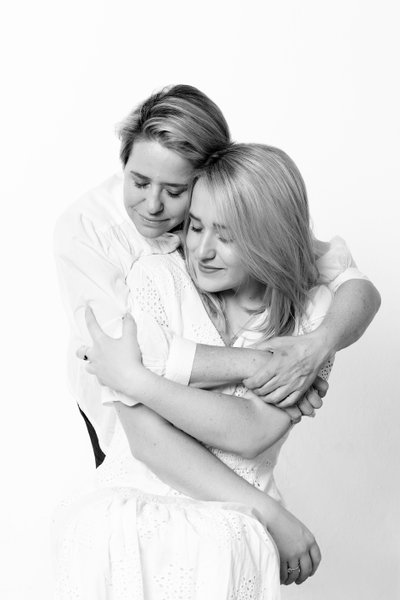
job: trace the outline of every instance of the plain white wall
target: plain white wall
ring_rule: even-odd
[[[89,441],[73,400],[68,394],[65,371],[67,328],[56,282],[52,253],[52,232],[56,216],[79,195],[119,168],[114,124],[149,93],[165,84],[183,82],[198,86],[222,107],[236,140],[265,142],[282,147],[294,158],[306,178],[316,234],[324,240],[338,233],[347,240],[361,269],[368,273],[383,295],[383,308],[360,343],[338,355],[325,405],[315,418],[296,428],[284,450],[278,476],[290,508],[313,529],[323,550],[323,561],[317,575],[303,586],[284,589],[283,598],[304,600],[394,600],[399,592],[399,483],[397,473],[399,453],[399,277],[397,236],[399,110],[398,67],[398,11],[395,1],[340,0],[333,3],[311,0],[190,2],[174,0],[154,2],[86,0],[20,2],[8,7],[1,21],[3,107],[1,114],[3,212],[1,221],[3,365],[1,448],[3,478],[0,515],[1,599],[51,599],[50,518],[54,506],[93,467]]]

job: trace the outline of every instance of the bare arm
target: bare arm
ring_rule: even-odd
[[[141,365],[141,355],[136,339],[136,326],[130,314],[124,319],[123,336],[119,339],[110,338],[102,331],[95,319],[93,312],[88,308],[86,312],[89,331],[94,341],[93,349],[82,348],[81,353],[89,356],[88,372],[97,376],[100,383],[109,387],[143,404],[186,433],[207,444],[248,457],[253,457],[276,442],[289,429],[291,422],[289,415],[280,409],[266,404],[252,393],[251,397],[240,397],[183,386],[156,375]]]
[[[326,356],[330,356],[336,352],[353,344],[362,336],[380,308],[381,298],[379,292],[369,280],[359,280],[350,280],[342,284],[336,292],[329,310],[321,325],[311,334],[318,338],[321,350],[324,346]]]
[[[288,336],[275,338],[269,341],[268,351],[242,348],[231,348],[197,345],[190,382],[192,386],[204,388],[243,381],[245,385],[269,402],[278,403],[290,395],[290,401],[280,406],[294,405],[316,380],[319,371],[330,357],[340,350],[352,344],[361,337],[374,317],[380,306],[380,295],[372,283],[366,280],[354,279],[341,284],[334,296],[330,308],[321,324],[315,331],[303,336]]]
[[[202,442],[251,459],[273,444],[287,432],[291,424],[290,416],[280,409],[265,403],[255,395],[248,397],[236,397],[221,393],[189,388],[162,378],[141,366],[130,371],[130,375],[126,373],[124,383],[119,391],[138,400],[178,428]]]
[[[245,384],[257,394],[264,397],[268,402],[281,403],[280,406],[288,406],[297,402],[306,389],[310,388],[318,373],[329,357],[333,356],[335,352],[349,346],[360,338],[374,317],[380,305],[380,295],[371,282],[364,280],[349,280],[339,287],[324,319],[317,329],[310,333],[302,336],[288,336],[274,339],[270,341],[268,347],[273,352],[273,356],[268,363],[255,374],[244,380]]]
[[[298,560],[312,566],[304,569],[304,579],[315,572],[320,561],[320,552],[314,537],[306,527],[278,503],[264,493],[258,490],[231,470],[194,439],[174,427],[145,406],[128,407],[121,403],[116,403],[116,409],[128,439],[132,454],[144,463],[166,483],[181,492],[195,499],[238,503],[250,507],[264,527],[268,528],[279,550],[281,566],[281,582],[287,580],[287,564],[296,564]]]

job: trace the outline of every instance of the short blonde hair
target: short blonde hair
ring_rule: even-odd
[[[208,164],[197,172],[193,186],[200,180],[209,192],[215,202],[220,221],[227,227],[227,234],[235,243],[244,266],[250,276],[265,285],[262,312],[267,308],[267,316],[261,328],[265,338],[275,335],[292,334],[296,318],[303,313],[310,288],[316,283],[317,276],[306,189],[303,179],[296,165],[286,153],[276,148],[259,144],[233,144],[209,159]],[[203,293],[208,308],[215,313],[224,326],[223,305],[218,295]]]
[[[219,107],[197,88],[187,85],[177,85],[167,87],[152,95],[138,106],[122,121],[117,130],[121,141],[120,157],[124,167],[127,163],[135,140],[144,139],[155,140],[167,148],[174,151],[186,159],[196,168],[202,166],[209,156],[230,143],[230,132],[226,121]]]

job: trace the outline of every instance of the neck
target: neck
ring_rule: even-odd
[[[221,293],[221,297],[224,298],[226,306],[249,312],[257,310],[263,305],[263,300],[266,286],[254,280],[249,280],[246,284],[236,289],[228,290]]]
[[[251,328],[251,324],[255,311],[258,311],[263,305],[263,299],[265,287],[257,282],[253,284],[249,284],[241,289],[225,291],[221,295],[224,300],[225,307],[224,311],[226,326],[226,330],[223,336],[225,343],[229,344],[233,344],[239,335],[247,329]]]

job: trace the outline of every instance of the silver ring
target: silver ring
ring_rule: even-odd
[[[288,567],[287,569],[288,573],[291,573],[301,569],[301,567],[299,566],[295,568],[292,568]]]

